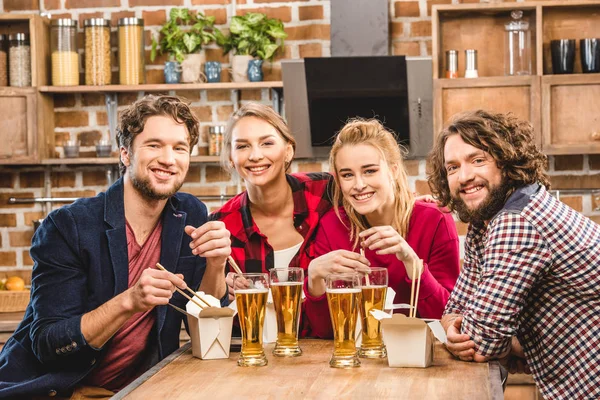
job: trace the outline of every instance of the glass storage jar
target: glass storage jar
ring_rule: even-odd
[[[223,141],[225,130],[225,126],[221,125],[217,126],[211,126],[209,129],[209,156],[219,156],[221,153],[223,145]]]
[[[144,22],[142,18],[129,17],[118,19],[119,77],[119,82],[124,85],[143,84],[145,80],[144,40]]]
[[[7,48],[8,50],[7,36],[3,34],[0,34],[0,86],[8,86],[8,61]]]
[[[531,75],[531,35],[528,22],[523,20],[523,11],[517,10],[511,12],[511,16],[513,20],[505,24],[505,54],[504,65],[505,75],[509,76],[520,75]]]
[[[29,34],[24,33],[9,34],[9,76],[10,86],[19,87],[31,86],[32,82],[31,67],[31,52],[30,47]]]
[[[55,86],[73,86],[79,84],[79,56],[77,46],[77,21],[71,19],[64,18],[53,20],[51,24],[51,53],[52,75],[52,84]]]
[[[85,41],[85,85],[106,85],[111,84],[111,56],[110,33],[110,21],[102,18],[92,18],[84,21]]]

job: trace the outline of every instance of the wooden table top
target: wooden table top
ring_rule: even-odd
[[[351,369],[337,369],[328,367],[333,348],[333,342],[324,340],[300,340],[303,356],[295,358],[280,358],[272,355],[273,344],[265,346],[269,364],[264,367],[238,367],[236,363],[240,353],[230,353],[230,358],[222,360],[202,360],[193,357],[188,343],[118,393],[113,399],[201,399],[206,398],[211,400],[224,399],[254,398],[267,399],[362,398],[443,399],[479,399],[503,399],[499,370],[497,363],[481,364],[463,362],[453,359],[441,343],[436,342],[433,365],[428,368],[389,368],[386,359],[378,360],[361,359],[362,367]]]

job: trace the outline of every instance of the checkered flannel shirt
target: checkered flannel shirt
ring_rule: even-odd
[[[518,189],[508,200],[503,209],[490,222],[487,227],[477,228],[471,225],[466,239],[463,269],[446,307],[445,313],[464,314],[462,332],[470,335],[476,345],[476,352],[485,356],[497,356],[509,349],[512,336],[516,335],[523,347],[527,361],[537,385],[545,398],[566,399],[600,398],[600,226],[554,198],[542,186],[535,184]]]
[[[231,234],[232,256],[244,272],[266,272],[274,267],[274,252],[266,237],[259,230],[251,215],[250,205],[247,192],[245,191],[226,203],[223,207],[210,217],[211,220],[222,220]],[[320,218],[331,208],[330,187],[333,181],[331,175],[324,173],[297,173],[286,175],[287,182],[292,190],[294,205],[294,226],[304,239],[299,251],[289,264],[290,267],[300,267],[307,269],[309,263],[314,257],[312,244]]]

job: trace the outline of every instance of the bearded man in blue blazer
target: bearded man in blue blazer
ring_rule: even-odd
[[[122,177],[105,192],[93,198],[80,199],[49,214],[33,237],[31,253],[34,262],[30,302],[23,321],[0,353],[0,397],[7,398],[41,396],[70,397],[73,393],[109,396],[121,389],[163,358],[178,348],[182,314],[167,306],[169,302],[183,309],[187,300],[174,291],[176,287],[198,289],[223,300],[226,295],[224,265],[230,252],[229,233],[222,222],[207,220],[207,207],[192,195],[178,193],[188,171],[191,151],[198,141],[199,123],[188,106],[175,96],[147,96],[133,103],[121,116],[118,136]],[[192,251],[190,234],[201,245]],[[155,269],[158,261],[171,272]]]

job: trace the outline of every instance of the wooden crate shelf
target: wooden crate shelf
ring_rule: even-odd
[[[434,6],[432,13],[434,100],[434,133],[438,133],[453,115],[459,112],[481,108],[497,112],[510,112],[533,123],[539,145],[547,154],[600,154],[600,141],[596,139],[600,132],[600,74],[581,74],[579,39],[600,37],[600,0],[566,1],[568,0],[535,2],[445,5]],[[525,18],[530,24],[531,36],[532,76],[504,77],[504,24],[510,21],[510,13],[514,10],[522,10]],[[564,75],[552,75],[550,41],[557,39],[577,39],[574,74]],[[464,75],[464,50],[469,48],[478,49],[478,70],[480,78],[472,79],[444,79],[445,63],[445,52],[451,48],[459,51],[458,76]]]
[[[79,93],[102,92],[160,92],[175,91],[198,90],[214,90],[218,89],[233,90],[256,89],[283,88],[283,81],[264,81],[262,82],[247,82],[243,83],[231,82],[190,84],[153,84],[131,85],[111,85],[91,86],[87,85],[73,86],[43,86],[39,88],[40,92],[45,93]]]

